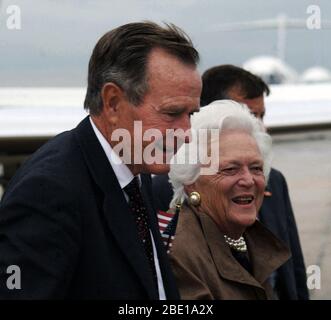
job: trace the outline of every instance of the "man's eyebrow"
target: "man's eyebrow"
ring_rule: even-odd
[[[181,106],[166,106],[168,107],[164,107],[161,111],[166,112],[183,112],[187,110],[187,107]],[[192,111],[191,109],[191,112],[198,112],[199,110],[199,106],[195,107]]]

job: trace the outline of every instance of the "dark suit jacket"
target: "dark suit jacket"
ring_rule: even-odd
[[[87,117],[73,130],[60,134],[37,151],[20,169],[10,183],[0,205],[0,299],[21,298],[27,299],[36,298],[111,299],[158,299],[151,272],[130,211],[120,186],[105,154],[94,133]],[[178,299],[178,293],[165,251],[160,238],[155,211],[147,195],[152,194],[150,177],[142,175],[142,192],[150,213],[151,228],[156,246],[166,294],[168,299]],[[7,290],[6,279],[10,276],[5,273],[8,265],[18,265],[21,270],[21,290]]]
[[[309,295],[306,282],[307,282],[305,265],[299,238],[298,232],[285,178],[279,170],[272,169],[266,190],[271,192],[271,196],[265,196],[262,206],[259,213],[259,217],[260,221],[289,246],[293,257],[290,260],[277,270],[278,281],[276,281],[281,299],[296,299],[305,300],[309,299]]]
[[[297,228],[289,196],[287,185],[284,176],[278,170],[271,169],[268,185],[266,190],[271,192],[271,196],[265,196],[262,206],[259,213],[259,219],[265,225],[279,238],[283,240],[290,249],[292,256],[284,265],[277,270],[276,286],[278,290],[280,299],[300,299],[304,300],[309,299],[308,289],[306,283],[306,271],[302,251],[300,244]],[[153,187],[155,206],[158,210],[167,211],[172,198],[173,192],[168,180],[168,175],[161,175],[153,177]]]

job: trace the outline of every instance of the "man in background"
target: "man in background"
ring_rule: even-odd
[[[306,281],[306,271],[301,247],[296,224],[289,196],[287,184],[285,179],[281,172],[272,167],[263,203],[259,213],[259,220],[288,245],[292,254],[292,258],[274,273],[271,281],[279,298],[284,300],[295,299],[307,300],[309,297]],[[203,83],[203,88],[201,96],[201,106],[207,105],[216,100],[229,99],[246,104],[253,114],[263,122],[265,112],[264,95],[268,95],[270,91],[267,85],[262,79],[243,69],[232,65],[221,65],[209,69],[202,75]],[[172,190],[169,184],[167,175],[153,177],[153,189],[156,206],[159,210],[164,211],[168,209],[170,201],[172,197]]]

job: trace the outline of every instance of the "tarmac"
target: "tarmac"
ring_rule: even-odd
[[[273,151],[274,155],[273,166],[281,171],[286,176],[293,208],[296,219],[307,270],[308,282],[310,289],[310,299],[331,300],[331,130],[328,131],[317,131],[305,133],[273,135]]]

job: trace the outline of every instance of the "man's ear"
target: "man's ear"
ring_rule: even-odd
[[[115,83],[109,82],[104,85],[101,91],[101,95],[103,103],[103,110],[108,120],[111,124],[116,125],[117,122],[119,117],[120,111],[120,106],[123,101],[124,98],[125,100],[125,95],[122,89],[117,85]]]

